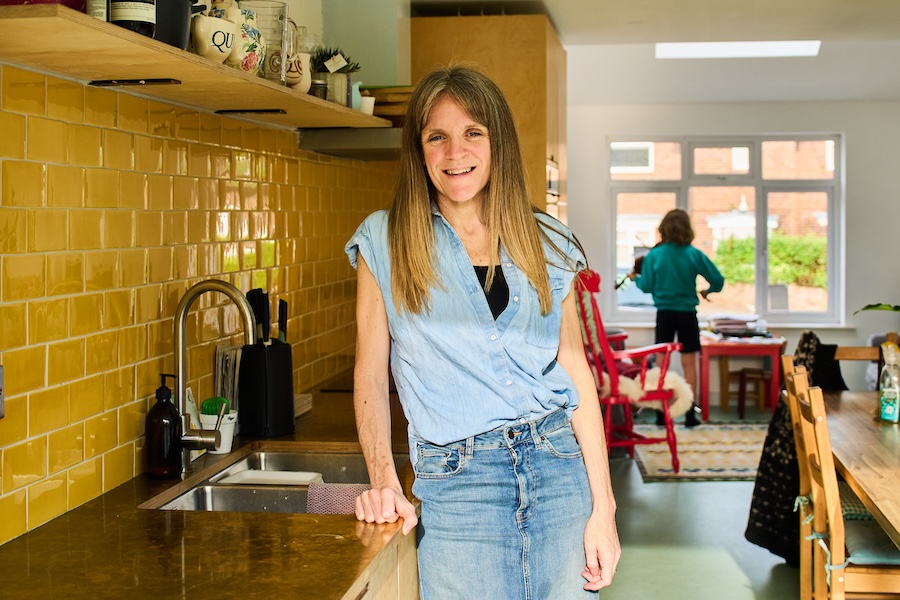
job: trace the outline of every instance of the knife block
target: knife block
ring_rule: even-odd
[[[273,339],[269,346],[259,343],[242,347],[238,386],[239,391],[238,416],[240,435],[250,437],[272,437],[293,434],[295,430],[294,416],[291,345]]]

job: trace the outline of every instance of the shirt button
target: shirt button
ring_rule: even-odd
[[[506,265],[508,267],[512,267],[512,263],[511,262],[507,262]]]
[[[514,296],[513,299],[514,302],[518,302],[519,301],[519,297],[518,296]]]
[[[527,419],[525,418],[520,418],[519,421],[522,425],[523,424],[527,423]]]
[[[491,340],[493,341],[497,339],[497,335],[496,334],[492,334],[490,337]]]
[[[505,384],[508,386],[511,386],[513,382],[510,380],[506,380]]]

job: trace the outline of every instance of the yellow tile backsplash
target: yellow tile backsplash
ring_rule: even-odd
[[[348,267],[342,247],[365,215],[387,204],[397,165],[343,160],[296,150],[296,134],[150,100],[121,91],[91,87],[7,65],[0,65],[0,362],[5,368],[6,415],[0,422],[0,545],[91,499],[143,472],[143,424],[148,402],[158,385],[158,374],[173,369],[173,316],[180,297],[198,279],[222,278],[245,290],[267,287],[272,301],[288,300],[295,383],[305,390],[353,365],[354,271]],[[195,303],[188,320],[188,374],[197,397],[211,393],[215,345],[240,333],[238,313],[223,298],[206,295]]]

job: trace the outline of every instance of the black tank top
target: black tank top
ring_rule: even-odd
[[[499,317],[508,305],[509,297],[509,289],[501,268],[498,264],[495,268],[494,277],[490,290],[485,292],[486,297],[493,316],[495,320]],[[483,289],[486,284],[487,275],[489,266],[474,266],[475,272]]]

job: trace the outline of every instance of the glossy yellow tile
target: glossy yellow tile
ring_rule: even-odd
[[[2,190],[0,190],[0,204],[5,207],[44,207],[44,189],[45,164],[15,161],[2,161]]]
[[[174,137],[176,128],[176,109],[174,106],[156,101],[149,100],[149,133],[155,136],[166,137]]]
[[[75,380],[84,376],[84,338],[53,343],[48,346],[47,354],[48,358],[48,372],[47,377],[48,385],[54,385]]]
[[[102,373],[94,376],[89,377],[72,382],[69,386],[69,409],[71,422],[78,422],[100,414],[104,409],[104,387],[105,379]]]
[[[174,137],[182,140],[198,142],[200,135],[200,115],[195,111],[188,109],[180,108],[176,108],[176,129]]]
[[[148,178],[148,201],[147,208],[153,210],[170,210],[173,206],[173,198],[174,178],[169,175],[150,175]]]
[[[188,167],[187,172],[190,177],[209,177],[211,170],[211,150],[209,146],[198,144],[190,144],[187,153]]]
[[[138,325],[140,326],[130,327],[125,329],[120,332],[119,345],[119,364],[125,365],[137,363],[148,358],[147,329],[146,325]]]
[[[102,227],[103,211],[94,209],[67,211],[68,218],[67,227],[67,247],[71,250],[94,250],[102,247]]]
[[[67,136],[68,146],[67,150],[68,164],[77,166],[90,167],[100,167],[102,162],[101,135],[102,130],[96,127],[91,126],[68,124],[67,129]]]
[[[23,209],[4,208],[0,213],[0,254],[6,254],[21,253],[26,251],[26,245],[27,237],[26,233],[27,219],[27,211]]]
[[[0,158],[21,159],[25,157],[25,117],[22,115],[4,112],[0,112],[0,131],[4,131],[4,135],[0,137]]]
[[[102,492],[102,459],[98,458],[86,461],[68,470],[68,509],[70,510],[99,496]]]
[[[240,187],[239,182],[230,180],[220,180],[219,183],[218,195],[220,200],[218,208],[222,210],[240,210],[241,206]]]
[[[83,291],[83,255],[79,253],[63,253],[46,255],[47,271],[46,275],[48,296],[78,293]]]
[[[47,117],[57,119],[71,123],[84,123],[84,85],[51,77],[47,77]]]
[[[116,447],[118,435],[117,432],[117,415],[116,411],[107,411],[84,421],[84,455],[86,459],[98,456]]]
[[[64,298],[31,301],[28,306],[29,340],[32,344],[43,343],[62,339],[68,336],[68,299]]]
[[[223,146],[236,148],[241,147],[242,141],[241,122],[226,118],[221,120],[221,141]]]
[[[117,93],[107,89],[88,86],[84,88],[85,100],[85,123],[97,126],[106,127],[115,127],[117,114]]]
[[[84,460],[84,426],[81,422],[48,434],[48,465],[49,473],[54,473],[72,466]]]
[[[122,208],[137,209],[145,209],[148,190],[147,174],[136,172],[119,172],[119,206]]]
[[[86,339],[86,351],[85,362],[86,374],[90,376],[107,371],[111,367],[117,365],[118,351],[118,332],[112,331],[89,336]]]
[[[134,295],[133,290],[127,289],[109,291],[104,293],[104,328],[110,329],[132,325],[134,322]]]
[[[63,210],[51,209],[39,209],[28,211],[29,252],[42,252],[61,251],[67,249],[67,212]]]
[[[226,243],[221,245],[222,272],[234,272],[240,270],[240,253],[238,243]]]
[[[74,296],[69,300],[70,318],[70,335],[75,336],[81,336],[95,333],[101,330],[103,323],[103,311],[104,301],[103,294],[99,293]]]
[[[102,148],[103,166],[110,169],[129,170],[133,169],[134,165],[134,135],[128,132],[110,129],[104,129],[102,139]]]
[[[85,175],[84,169],[77,167],[69,167],[54,165],[48,165],[47,170],[47,206],[62,208],[81,208],[84,204],[84,197]]]
[[[154,247],[162,245],[162,213],[158,211],[142,211],[135,213],[135,227],[136,237],[135,242],[138,247]]]
[[[118,286],[118,252],[112,251],[98,251],[85,253],[84,258],[84,273],[85,291],[106,290]]]
[[[205,277],[220,273],[221,255],[219,245],[213,244],[203,244],[198,247],[197,261],[198,263],[198,277]]]
[[[5,401],[5,417],[0,420],[0,447],[5,447],[15,443],[20,442],[26,439],[28,435],[28,411],[27,398],[24,394],[16,397],[7,397]],[[0,478],[0,489],[2,489],[2,478]]]
[[[176,246],[173,250],[173,278],[179,280],[185,280],[194,278],[197,274],[197,252],[195,246],[183,246]]]
[[[110,169],[88,168],[85,171],[84,200],[84,206],[91,208],[116,208],[118,205],[118,172]]]
[[[211,147],[210,154],[211,176],[218,179],[227,179],[231,177],[231,151],[227,149],[218,147]]]
[[[4,497],[0,497],[0,513],[4,518],[0,520],[0,545],[21,535],[27,531],[27,494],[24,489]]]
[[[107,410],[113,409],[132,401],[136,398],[135,391],[135,369],[131,366],[105,373],[105,383],[106,389],[104,407]]]
[[[103,455],[103,491],[106,492],[124,483],[132,478],[134,474],[134,450],[132,444],[126,444],[125,446],[121,446]]]
[[[163,173],[171,175],[188,175],[188,154],[187,145],[185,142],[174,140],[165,140],[163,144]]]
[[[21,69],[3,64],[0,68],[0,97],[2,101],[1,108],[7,111],[25,113],[32,115],[44,115],[46,111],[46,77],[38,73]]]
[[[28,487],[28,528],[33,529],[62,514],[67,510],[67,475],[63,473],[43,480]]]
[[[118,105],[117,128],[121,130],[144,134],[148,134],[149,122],[149,111],[148,100],[127,94],[123,93],[117,93]]]
[[[221,124],[221,118],[215,115],[211,115],[207,113],[201,113],[199,126],[200,128],[200,142],[214,145],[218,145],[222,143]]]
[[[243,179],[248,180],[252,178],[254,174],[253,165],[253,156],[251,152],[245,151],[234,151],[232,154],[232,164],[234,171],[234,177],[237,179]]]
[[[196,210],[199,206],[199,180],[194,177],[175,177],[173,181],[173,206],[176,209],[189,210]]]
[[[132,248],[134,245],[134,212],[129,210],[108,210],[104,212],[103,222],[104,230],[104,248],[110,249],[117,248]]]
[[[38,117],[28,117],[27,125],[26,157],[30,160],[54,163],[66,163],[68,159],[67,154],[67,145],[68,125],[62,121]]]
[[[2,270],[2,298],[5,302],[43,297],[45,289],[45,261],[43,255],[16,255],[0,257],[0,270]]]
[[[4,492],[16,490],[45,477],[47,473],[47,462],[46,458],[47,440],[46,435],[17,444],[6,447],[3,451],[3,471],[2,475]]]
[[[176,245],[181,245],[187,243],[187,211],[169,211],[163,214],[163,225],[162,229],[163,239],[163,245],[169,246]]]
[[[163,164],[163,140],[159,138],[154,138],[146,136],[136,135],[134,140],[135,154],[135,169],[141,172],[150,173],[161,173]]]
[[[259,265],[256,242],[251,241],[241,243],[241,264],[243,269],[256,269]]]
[[[144,435],[144,431],[147,409],[147,405],[146,401],[143,400],[123,405],[117,410],[118,418],[118,444],[121,445],[133,440],[140,436]]]
[[[29,394],[28,405],[29,430],[30,436],[35,436],[59,429],[69,424],[69,388],[65,386],[56,386],[36,391]]]
[[[126,287],[132,287],[146,284],[148,280],[147,253],[146,249],[137,249],[133,250],[123,250],[119,252],[121,286]]]
[[[23,302],[0,305],[0,351],[20,346],[24,346],[26,342],[26,311],[27,305]]]
[[[201,211],[193,210],[188,212],[187,217],[187,230],[188,242],[195,244],[205,243],[211,241],[210,230],[210,213],[206,211]],[[0,232],[3,232],[2,219],[0,216]]]
[[[174,346],[174,339],[173,329],[170,321],[158,321],[147,325],[149,355],[152,357],[161,357],[172,354]]]
[[[169,247],[153,248],[148,250],[149,278],[149,282],[154,283],[159,283],[168,281],[172,278],[173,256],[173,249]]]

